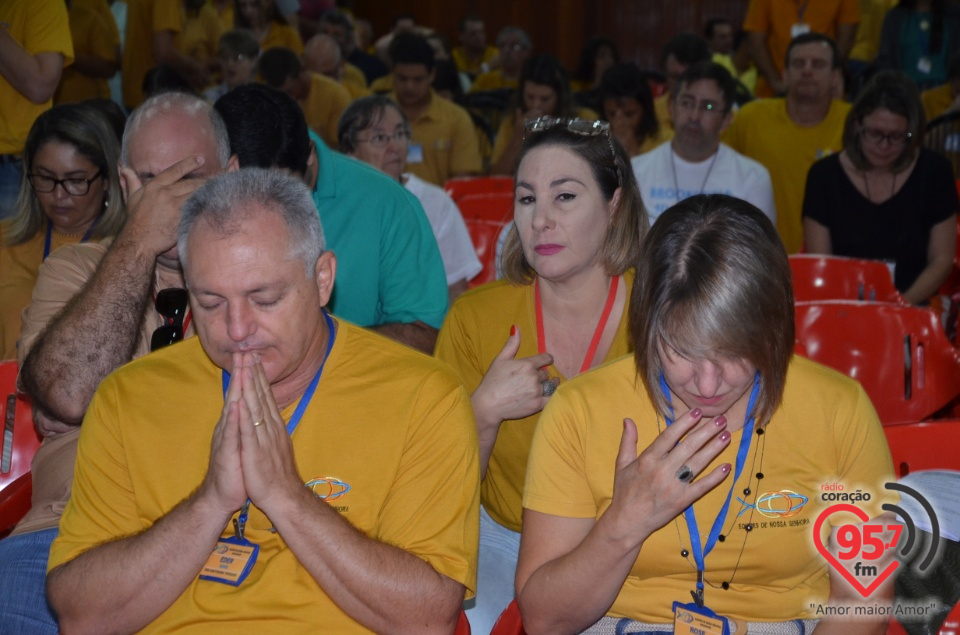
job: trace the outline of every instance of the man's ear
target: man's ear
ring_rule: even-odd
[[[336,271],[336,257],[333,251],[328,250],[323,252],[316,263],[315,272],[315,279],[317,284],[320,300],[321,307],[326,306],[328,304],[333,291]]]
[[[129,194],[127,184],[122,169],[122,165],[118,160],[117,166],[117,170],[119,177],[119,182],[124,202],[129,201]]]
[[[239,158],[236,154],[232,154],[229,159],[226,169],[226,172],[232,172],[240,170]]]

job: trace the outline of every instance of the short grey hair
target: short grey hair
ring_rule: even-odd
[[[497,47],[501,46],[501,43],[504,38],[510,35],[517,35],[525,49],[532,49],[532,40],[525,30],[518,26],[509,25],[502,28],[497,35],[496,42]]]
[[[338,134],[339,150],[344,153],[350,154],[356,151],[359,134],[378,123],[384,117],[387,110],[392,109],[399,114],[404,128],[409,134],[410,128],[409,120],[398,104],[385,95],[371,95],[354,100],[342,113],[338,126]]]
[[[325,248],[325,241],[319,217],[308,189],[300,178],[282,170],[251,167],[223,174],[207,182],[190,197],[182,208],[178,234],[178,253],[183,268],[188,268],[188,237],[198,221],[204,220],[220,233],[229,234],[237,230],[244,220],[252,215],[251,205],[277,213],[283,220],[289,233],[291,256],[303,260],[308,278],[313,275],[317,261]]]
[[[229,138],[226,127],[220,115],[210,104],[200,97],[180,92],[166,92],[151,97],[133,111],[126,124],[122,139],[120,161],[123,166],[129,167],[129,146],[132,138],[145,122],[158,116],[165,115],[198,116],[206,113],[216,147],[217,156],[221,169],[226,169],[231,155]]]

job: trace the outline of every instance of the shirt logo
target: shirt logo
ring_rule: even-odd
[[[317,498],[329,502],[337,500],[344,496],[351,490],[351,486],[338,478],[330,475],[325,477],[318,477],[308,480],[305,485]]]
[[[769,518],[787,518],[798,515],[801,510],[809,501],[809,497],[790,490],[783,490],[766,492],[757,499],[756,504],[752,505],[738,496],[737,500],[743,505],[738,517],[751,509],[755,509],[763,516]]]

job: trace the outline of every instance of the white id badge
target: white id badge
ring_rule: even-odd
[[[423,154],[423,146],[420,144],[415,144],[411,143],[408,147],[407,160],[407,164],[418,164],[423,162],[424,155]]]
[[[917,69],[920,73],[927,74],[931,73],[932,67],[932,61],[927,57],[921,57],[917,63]]]
[[[791,38],[808,33],[811,31],[810,25],[805,23],[796,23],[791,26]]]

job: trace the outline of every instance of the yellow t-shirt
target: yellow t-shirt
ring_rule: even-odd
[[[45,227],[26,242],[13,246],[8,246],[3,243],[3,226],[0,224],[0,346],[0,360],[17,359],[16,343],[21,331],[21,314],[30,303],[32,293],[42,261],[46,235]],[[67,235],[52,231],[50,253],[63,246],[78,243],[82,236]]]
[[[921,95],[921,101],[923,105],[926,117],[928,123],[948,110],[954,101],[953,89],[949,83],[924,91]]]
[[[794,123],[787,114],[785,98],[755,100],[742,107],[724,134],[723,141],[739,152],[761,163],[770,172],[777,214],[777,229],[788,253],[799,253],[803,244],[802,209],[807,173],[814,161],[841,150],[843,146],[842,138],[845,120],[851,106],[845,102],[834,100],[826,117],[820,124],[812,127],[802,127]]]
[[[861,18],[857,30],[855,41],[849,56],[850,59],[865,62],[872,62],[877,56],[884,17],[889,10],[898,4],[898,0],[861,0]]]
[[[118,28],[106,0],[85,0],[72,2],[69,10],[70,28],[76,55],[92,56],[110,61],[119,62],[118,54],[120,43]],[[55,103],[71,103],[93,98],[109,98],[111,93],[107,78],[87,76],[72,66],[63,70],[60,83],[54,98]]]
[[[311,82],[310,91],[305,102],[301,103],[308,126],[316,132],[330,148],[338,148],[337,128],[340,117],[351,101],[350,94],[344,86],[334,80],[320,74],[311,74]]]
[[[791,30],[794,25],[801,21],[800,11],[803,6],[802,23],[808,25],[811,31],[822,33],[836,40],[839,24],[857,24],[860,19],[860,0],[819,0],[803,3],[784,0],[751,0],[743,26],[744,30],[750,32],[762,32],[767,34],[767,46],[772,62],[778,71],[782,73],[785,65],[785,57],[788,46],[792,38]],[[760,77],[757,83],[756,96],[761,97],[769,97],[774,94],[764,78]]]
[[[220,37],[223,31],[223,27],[215,8],[209,5],[203,5],[196,16],[190,16],[186,17],[181,31],[175,39],[175,46],[179,52],[205,66],[208,60],[217,58]]]
[[[654,110],[658,121],[662,129],[668,130],[672,133],[674,129],[669,104],[670,95],[668,91],[654,99]]]
[[[355,83],[343,81],[341,85],[347,92],[349,94],[351,102],[364,97],[372,95],[373,93],[370,89]]]
[[[473,93],[507,88],[514,89],[518,88],[518,81],[505,78],[500,68],[480,74],[472,84],[469,92]]]
[[[499,55],[499,51],[496,47],[488,46],[487,47],[480,59],[474,62],[470,61],[464,48],[460,47],[454,48],[451,54],[453,61],[456,65],[459,72],[475,75],[485,72],[489,63]]]
[[[154,34],[167,31],[177,34],[183,29],[183,12],[179,0],[127,0],[127,22],[122,64],[123,101],[127,107],[137,107],[144,99],[142,84],[146,73],[155,65],[152,50]]]
[[[749,92],[752,96],[755,90],[758,74],[756,67],[751,63],[748,69],[739,75],[731,56],[719,53],[714,53],[712,57],[712,61],[722,66],[728,70],[732,76],[738,80]]]
[[[277,48],[281,47],[291,49],[298,55],[302,55],[304,47],[300,36],[296,29],[289,25],[275,22],[271,22],[271,26],[265,38],[260,43],[260,47],[261,53],[271,48]]]
[[[698,527],[705,539],[732,486],[731,504],[720,540],[705,558],[706,602],[715,613],[739,620],[782,621],[800,618],[815,619],[815,605],[827,606],[830,587],[828,564],[814,546],[812,527],[822,511],[836,502],[822,500],[822,486],[839,482],[849,494],[858,490],[871,494],[869,502],[856,504],[873,519],[881,513],[881,504],[898,500],[883,484],[895,481],[890,455],[879,420],[865,392],[854,380],[810,361],[795,357],[790,364],[783,401],[761,435],[754,434],[740,478],[733,484],[733,474],[693,505]],[[633,418],[638,430],[637,454],[650,446],[664,425],[637,376],[634,358],[627,357],[561,385],[542,413],[533,441],[524,496],[524,508],[568,518],[599,518],[611,504],[616,463],[625,417]],[[673,623],[673,601],[689,602],[697,578],[687,525],[682,514],[647,538],[608,615],[655,623]],[[726,449],[700,473],[706,473],[725,462],[734,466],[743,431],[737,430]],[[824,541],[831,527],[858,521],[852,514],[832,513],[822,529]],[[728,591],[712,588],[732,580]],[[681,556],[681,549],[690,551],[689,560]]]
[[[435,355],[450,365],[458,374],[470,394],[477,388],[497,354],[501,351],[513,325],[517,326],[522,337],[517,359],[538,355],[538,348],[533,285],[515,286],[503,281],[497,281],[466,292],[458,298],[450,310],[438,336]],[[540,413],[522,419],[504,421],[500,427],[481,488],[481,502],[493,519],[513,531],[520,531],[522,514],[521,497],[530,446]],[[628,341],[627,310],[619,318],[617,333],[603,362],[618,358],[632,351]],[[622,276],[627,292],[626,308],[633,285],[634,271],[630,270]],[[551,377],[561,377],[556,367],[551,365],[549,371]]]
[[[210,0],[216,11],[221,22],[222,27],[224,31],[235,29],[234,8],[234,3],[232,0],[227,2],[222,9],[216,7]]]
[[[68,15],[64,3],[55,1],[41,2],[34,0],[4,0],[0,5],[0,24],[18,45],[32,55],[48,52],[61,53],[64,57],[64,67],[70,66],[74,58]],[[0,154],[20,154],[29,131],[37,117],[52,106],[52,100],[36,105],[21,94],[4,78],[0,75]]]
[[[479,143],[472,120],[465,109],[438,95],[431,88],[431,101],[427,110],[411,123],[412,138],[408,147],[407,170],[424,180],[440,187],[452,176],[478,174],[483,170]],[[396,94],[389,95],[396,102]]]
[[[376,79],[369,85],[370,90],[374,93],[380,94],[392,92],[393,90],[393,78],[392,73],[389,73]]]
[[[367,88],[368,83],[364,74],[359,68],[352,64],[345,62],[343,66],[343,71],[341,81],[344,85],[353,84],[363,88]]]
[[[322,479],[342,493],[329,503],[363,534],[407,551],[429,563],[438,572],[474,590],[479,526],[477,437],[468,395],[450,370],[430,358],[351,324],[338,320],[338,334],[315,393],[292,437],[296,463],[303,483]],[[145,531],[197,488],[208,470],[211,434],[223,407],[221,371],[205,354],[198,338],[192,338],[127,364],[104,379],[94,396],[81,429],[73,491],[50,554],[50,570],[106,540]],[[304,568],[261,510],[251,505],[245,536],[261,548],[247,580],[237,588],[196,579],[143,633],[280,632],[367,633],[334,604]],[[320,483],[313,488],[317,495],[332,493]],[[288,419],[296,407],[292,404],[283,414]]]

